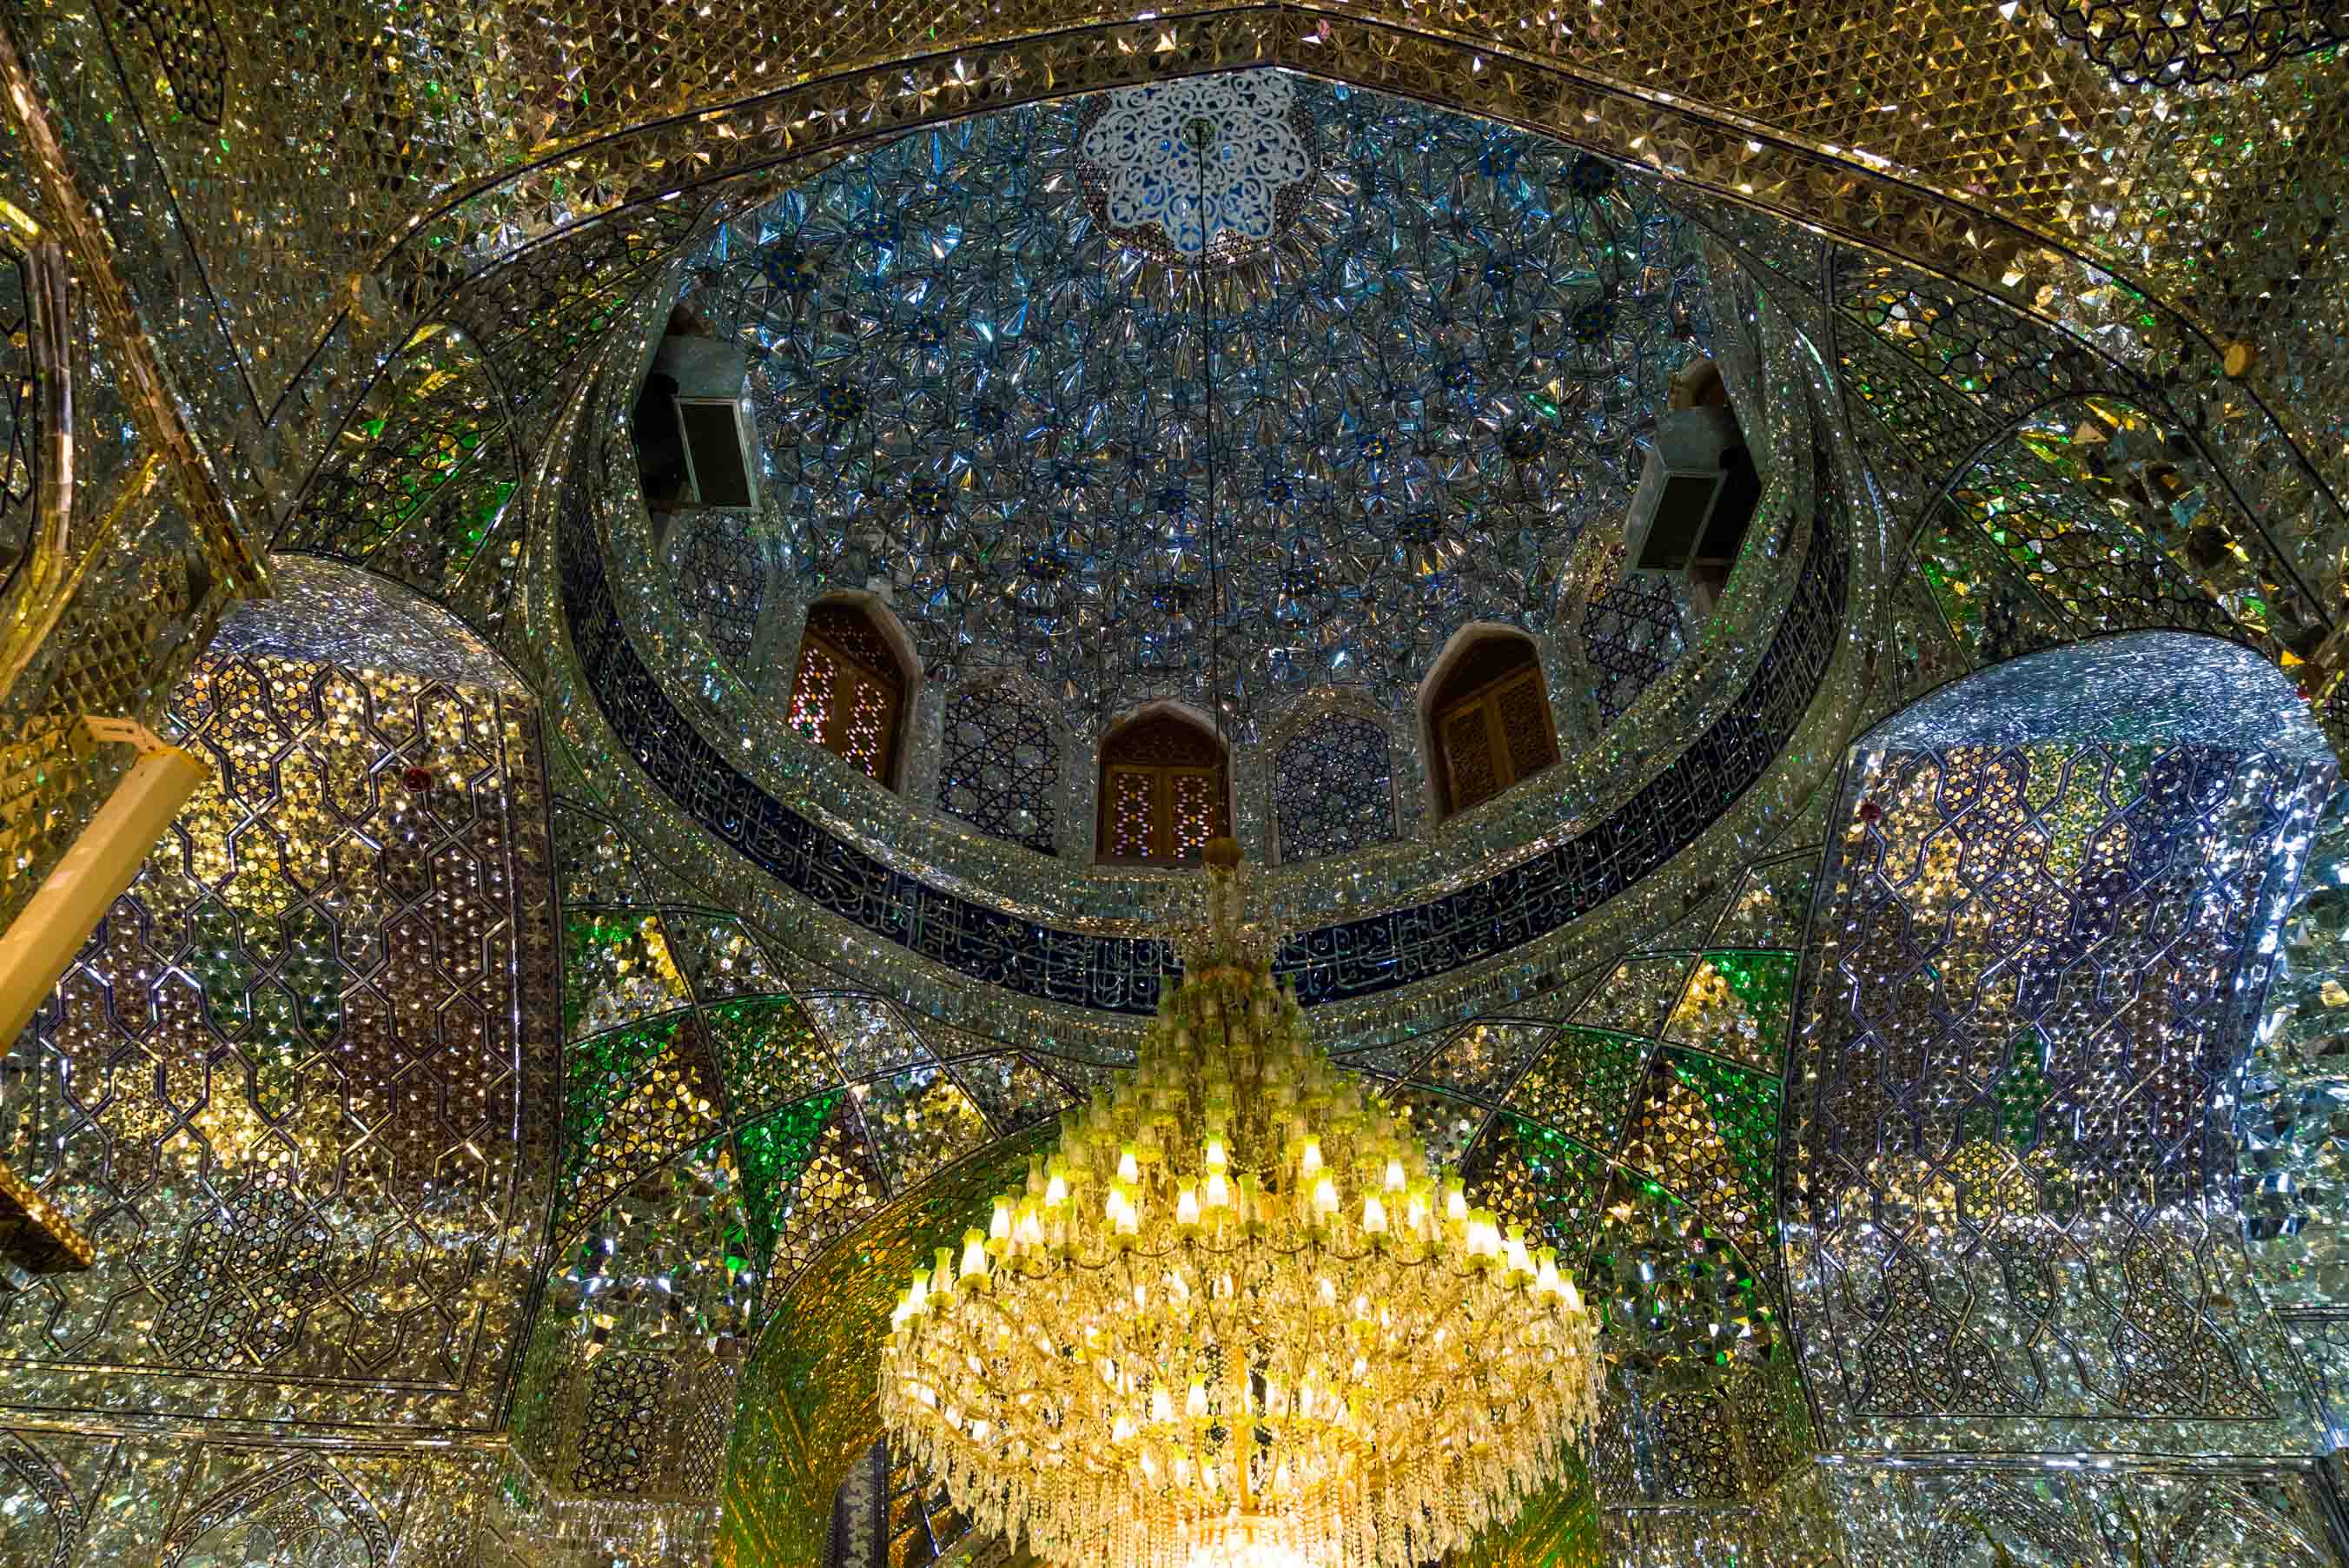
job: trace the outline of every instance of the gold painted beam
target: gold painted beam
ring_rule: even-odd
[[[23,1030],[115,900],[129,883],[178,810],[210,772],[204,764],[182,749],[165,744],[135,720],[83,717],[88,744],[128,743],[139,748],[139,758],[0,939],[0,1040],[12,1041]]]
[[[85,744],[129,743],[141,755],[0,940],[0,1042],[12,1041],[24,1029],[119,894],[129,885],[176,812],[210,770],[186,751],[164,744],[134,720],[84,717]],[[15,1172],[0,1165],[0,1264],[31,1274],[89,1267],[95,1249],[64,1215]]]
[[[57,1207],[39,1195],[28,1182],[5,1165],[0,1165],[0,1271],[15,1270],[35,1274],[85,1269],[94,1262],[94,1246]]]

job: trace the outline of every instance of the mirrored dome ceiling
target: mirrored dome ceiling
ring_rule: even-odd
[[[782,559],[806,592],[885,578],[932,675],[1013,667],[1044,683],[1080,729],[1151,698],[1209,702],[1213,670],[1241,734],[1292,690],[1350,684],[1399,705],[1462,624],[1494,619],[1544,632],[1562,608],[1561,580],[1587,532],[1618,531],[1671,374],[1707,349],[1709,326],[1696,233],[1648,178],[1544,139],[1403,101],[1270,71],[1205,77],[1006,111],[903,138],[843,161],[723,233],[698,261],[688,294],[705,325],[746,342]]]

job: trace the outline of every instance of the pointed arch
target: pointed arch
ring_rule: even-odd
[[[347,1424],[484,1423],[516,1372],[512,1336],[541,1261],[560,1106],[556,917],[536,697],[492,646],[417,591],[346,562],[281,555],[270,562],[275,594],[243,603],[160,703],[182,748],[209,763],[210,777],[183,805],[14,1050],[30,1093],[29,1148],[90,1150],[88,1161],[46,1161],[22,1168],[44,1196],[78,1222],[109,1214],[119,1235],[87,1271],[48,1275],[6,1315],[7,1355],[36,1370],[70,1364],[88,1386],[164,1418],[265,1419],[296,1382]],[[153,1086],[83,1097],[77,1064],[144,1047],[190,1065],[182,1090],[210,1106],[202,1180],[186,1187],[152,1181],[136,1119],[166,1101]],[[439,1342],[369,1342],[341,1330],[330,1298],[396,1287],[446,1332]],[[419,1229],[412,1217],[457,1183],[482,1226]],[[202,961],[171,968],[155,934],[175,919],[201,935]],[[155,1303],[154,1323],[126,1323],[103,1305],[130,1289]],[[239,844],[269,842],[271,874],[257,882]],[[72,1341],[46,1336],[44,1316],[75,1322]],[[301,1129],[297,1158],[278,1155],[294,1125]]]
[[[2235,1243],[2246,1181],[2229,1122],[2259,1090],[2261,1005],[2313,824],[2338,767],[2289,678],[2256,653],[2207,634],[2142,632],[2090,639],[2004,662],[1940,687],[1855,739],[1830,809],[1782,1118],[1780,1193],[1813,1261],[1791,1281],[1789,1308],[1824,1423],[1850,1451],[1883,1452],[1910,1439],[1889,1424],[1961,1411],[1982,1423],[1982,1448],[2013,1447],[2056,1419],[2097,1442],[2147,1415],[2247,1433],[2283,1418],[2255,1369],[2272,1323]],[[1946,1224],[1877,1222],[1940,1190],[1954,1180],[1970,1196]],[[1948,889],[2030,889],[1987,919],[1955,913]],[[2042,1196],[2080,1180],[2114,1193],[2092,1205],[2047,1205]],[[2051,1352],[2043,1325],[2095,1325]],[[2106,1272],[2066,1266],[2101,1251],[2117,1262]],[[2209,1437],[2210,1451],[2270,1438]]]
[[[21,1517],[29,1515],[33,1530],[47,1522],[49,1550],[46,1558],[32,1560],[26,1567],[66,1568],[72,1559],[87,1522],[86,1512],[65,1471],[24,1434],[0,1430],[0,1479],[15,1495],[8,1507]],[[26,1529],[19,1525],[0,1529],[0,1535],[23,1545],[30,1532],[11,1535],[11,1532]],[[8,1539],[0,1539],[0,1545],[9,1544]]]
[[[827,595],[810,606],[797,656],[786,721],[794,730],[893,791],[902,787],[909,720],[922,668],[913,640],[879,594],[860,592]]]
[[[1105,735],[1100,751],[1096,858],[1102,862],[1167,865],[1197,863],[1208,839],[1231,833],[1233,820],[1228,749],[1206,718],[1182,705],[1168,701],[1146,705]]]
[[[1521,629],[1492,622],[1474,622],[1455,632],[1421,685],[1419,708],[1423,743],[1428,758],[1432,811],[1440,821],[1485,800],[1560,759],[1559,741],[1537,643]]]
[[[222,1531],[281,1528],[272,1519],[284,1511],[324,1506],[340,1518],[338,1525],[310,1513],[311,1522],[360,1542],[370,1568],[388,1568],[391,1543],[389,1529],[372,1501],[343,1473],[325,1460],[305,1457],[227,1486],[212,1495],[172,1528],[158,1558],[159,1568],[177,1568],[211,1537]]]

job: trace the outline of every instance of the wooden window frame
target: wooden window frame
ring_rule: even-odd
[[[1464,694],[1450,696],[1431,707],[1428,731],[1434,753],[1444,820],[1496,798],[1521,781],[1558,764],[1562,758],[1555,711],[1550,703],[1537,652],[1527,645],[1527,663],[1487,680]],[[1464,803],[1461,799],[1453,749],[1446,738],[1451,724],[1472,710],[1483,711],[1487,750],[1496,783],[1490,793]],[[1543,717],[1547,747],[1546,758],[1521,769],[1506,743],[1506,732],[1500,715],[1500,699],[1512,690],[1530,686]]]
[[[1119,798],[1114,780],[1122,776],[1148,778],[1150,799],[1149,841],[1154,851],[1175,847],[1175,782],[1182,779],[1206,779],[1214,810],[1208,838],[1232,833],[1229,755],[1206,731],[1172,716],[1157,716],[1196,734],[1203,751],[1215,753],[1211,762],[1162,762],[1123,758],[1116,755],[1118,740],[1154,718],[1146,717],[1124,727],[1103,744],[1097,773],[1095,863],[1129,866],[1192,867],[1202,863],[1202,853],[1154,853],[1143,855],[1118,854],[1114,848],[1114,816]]]
[[[903,670],[875,669],[872,661],[849,651],[840,641],[812,626],[802,632],[785,720],[794,731],[888,790],[896,791],[903,761],[907,680]],[[821,652],[833,665],[821,734],[812,735],[792,719],[809,673],[810,652]],[[866,770],[851,752],[851,727],[859,709],[857,698],[868,692],[879,692],[884,701],[877,770]],[[873,636],[886,649],[887,636],[862,607],[846,606],[864,619]]]

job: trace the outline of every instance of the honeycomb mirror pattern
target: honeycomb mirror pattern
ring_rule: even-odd
[[[2226,1106],[2247,1004],[2263,986],[2281,906],[2272,887],[2291,878],[2335,767],[2280,676],[2242,650],[2198,639],[2146,634],[2038,654],[1953,686],[1864,738],[1847,765],[1816,949],[1820,977],[1805,1032],[1806,1091],[1791,1102],[1806,1202],[1800,1247],[1819,1300],[1816,1387],[1845,1423],[1999,1418],[2019,1432],[2061,1422],[2246,1423],[2190,1440],[2230,1449],[2282,1418],[2278,1326],[2235,1305],[2247,1262],[2227,1217],[2235,1174]]]
[[[437,660],[409,665],[367,583],[313,569],[294,578],[356,619],[286,638],[265,614],[231,624],[174,692],[166,716],[212,772],[84,948],[8,1061],[9,1163],[109,1244],[102,1266],[11,1291],[0,1322],[17,1396],[57,1411],[125,1409],[276,1422],[319,1419],[484,1429],[495,1420],[525,1286],[538,1263],[551,1150],[542,1038],[556,965],[535,707],[478,642],[446,625]],[[324,1392],[336,1384],[375,1390],[347,1407]]]

